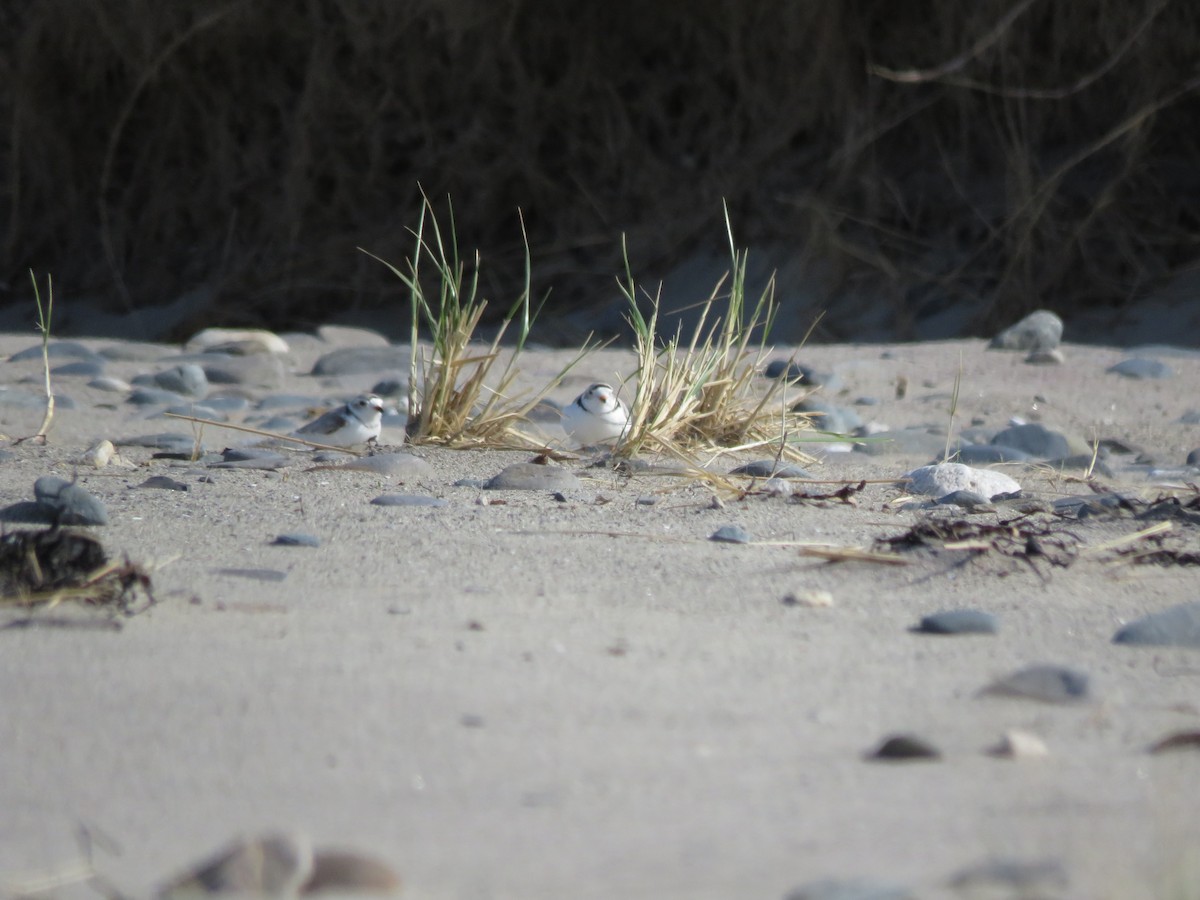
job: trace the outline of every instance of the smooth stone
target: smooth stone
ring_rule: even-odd
[[[389,345],[376,347],[348,347],[332,351],[320,357],[315,363],[311,371],[313,376],[330,376],[364,374],[408,369],[410,359],[410,353],[407,347],[394,347]]]
[[[370,393],[376,394],[382,398],[388,398],[397,397],[407,392],[408,386],[408,380],[393,377],[377,381],[371,388]]]
[[[6,448],[0,448],[0,463],[10,462],[18,459],[18,455],[14,452]]]
[[[103,503],[80,486],[55,476],[44,476],[37,479],[34,485],[34,492],[37,502],[52,512],[58,521],[67,525],[108,525],[108,515]]]
[[[234,355],[213,353],[204,353],[197,357],[209,381],[214,384],[235,385],[268,389],[273,389],[283,384],[286,374],[286,368],[282,357],[275,354]]]
[[[305,533],[286,533],[277,535],[271,543],[277,546],[290,546],[312,548],[320,547],[320,539],[316,536]]]
[[[1113,643],[1137,646],[1171,646],[1200,648],[1200,602],[1190,602],[1171,607],[1162,611],[1148,615],[1128,623],[1118,630],[1112,639]]]
[[[178,481],[167,476],[158,475],[150,477],[140,484],[136,486],[139,489],[161,489],[185,492],[189,490],[189,485]]]
[[[94,443],[84,451],[77,460],[79,464],[91,466],[95,468],[102,468],[108,465],[116,453],[115,446],[109,440],[103,439]]]
[[[184,349],[190,353],[200,353],[224,345],[253,345],[258,347],[262,353],[288,354],[290,348],[286,341],[272,332],[261,329],[237,329],[213,327],[204,329],[191,337],[186,343]]]
[[[855,410],[816,397],[808,397],[792,406],[793,411],[805,413],[816,430],[841,434],[848,434],[863,424],[861,417]]]
[[[103,360],[98,361],[86,360],[79,360],[62,364],[51,369],[51,376],[82,377],[94,378],[101,375],[105,369]]]
[[[971,491],[991,500],[999,496],[1021,492],[1021,485],[1005,474],[991,470],[974,468],[956,463],[943,463],[935,465],[920,467],[911,471],[903,477],[909,481],[904,486],[909,493],[933,497],[941,497],[959,490]]]
[[[769,362],[765,368],[763,373],[766,378],[773,379],[781,379],[785,378],[789,381],[797,383],[818,384],[813,378],[816,374],[811,368],[794,361],[778,359]]]
[[[449,500],[425,495],[405,494],[383,494],[374,498],[369,502],[373,505],[385,506],[424,507],[444,507],[449,505]]]
[[[222,422],[228,420],[228,416],[217,409],[210,406],[206,403],[188,403],[172,405],[157,413],[157,415],[173,415],[207,419]],[[152,415],[147,418],[156,417]]]
[[[402,884],[400,878],[390,866],[378,860],[355,853],[341,850],[318,850],[314,853],[312,873],[301,889],[304,896],[382,896],[394,894]],[[482,718],[476,717],[481,727]]]
[[[969,465],[983,465],[1004,462],[1013,462],[1026,461],[1034,458],[1027,452],[1013,447],[982,444],[966,444],[958,447],[952,454],[956,461]]]
[[[1189,452],[1185,461],[1186,465],[1194,467],[1200,467],[1200,447]]]
[[[388,339],[383,334],[370,329],[354,326],[331,324],[326,324],[318,327],[316,335],[323,342],[340,347],[364,348],[378,348],[390,346]]]
[[[208,468],[223,469],[274,470],[294,464],[294,460],[290,457],[271,449],[259,448],[247,448],[225,448],[222,452],[220,460],[208,464]]]
[[[814,477],[809,471],[798,465],[772,459],[753,460],[731,470],[729,474],[750,476],[760,478],[789,478],[810,479]]]
[[[156,433],[158,434],[143,435],[117,439],[114,443],[118,446],[132,446],[148,448],[158,450],[168,450],[174,452],[191,452],[195,445],[195,440],[194,436],[175,433]]]
[[[314,856],[309,839],[298,834],[282,833],[236,841],[173,879],[157,891],[156,896],[162,900],[177,900],[214,895],[249,897],[297,897],[314,873]]]
[[[220,568],[213,570],[216,574],[267,582],[281,582],[286,579],[287,573],[282,571],[263,568],[243,568],[231,567],[229,568]]]
[[[1024,362],[1031,365],[1060,365],[1065,364],[1066,358],[1062,351],[1056,347],[1051,349],[1040,349],[1032,351],[1025,359]]]
[[[1082,702],[1089,697],[1089,680],[1086,674],[1057,665],[1035,664],[1017,671],[991,684],[981,692],[986,695],[996,695],[1037,700],[1042,702],[1062,704]]]
[[[200,366],[193,363],[182,363],[171,368],[155,373],[153,377],[154,384],[161,389],[174,392],[186,398],[201,399],[209,392],[209,380],[204,370]]]
[[[889,454],[940,457],[946,450],[946,434],[933,432],[927,427],[919,426],[875,433],[855,443],[853,452],[876,456]]]
[[[1040,424],[1032,423],[1009,427],[993,436],[991,444],[995,446],[1010,448],[1023,452],[1033,457],[1050,458],[1060,458],[1070,456],[1073,450],[1067,437]]]
[[[1047,310],[1037,310],[995,335],[989,344],[989,349],[1018,350],[1049,350],[1058,346],[1061,341],[1063,332],[1063,320],[1056,314]]]
[[[176,405],[182,402],[186,402],[188,398],[178,393],[161,388],[144,386],[136,386],[126,398],[126,402],[139,406],[165,406]]]
[[[709,540],[718,542],[742,544],[751,543],[753,539],[749,532],[737,525],[726,525],[719,528],[709,536]]]
[[[784,900],[916,900],[916,896],[906,888],[897,885],[863,879],[825,879],[803,885],[786,893]]]
[[[925,616],[911,631],[923,633],[941,635],[976,634],[995,634],[998,629],[998,621],[994,615],[980,610],[964,608],[942,611]]]
[[[20,501],[0,509],[0,521],[10,523],[46,525],[54,525],[59,523],[59,518],[55,511],[38,502],[32,501]]]
[[[1200,410],[1189,410],[1182,414],[1179,420],[1178,420],[1180,424],[1200,424]]]
[[[1014,760],[1043,758],[1049,756],[1049,750],[1045,743],[1038,735],[1019,729],[1009,729],[1003,733],[999,741],[985,751],[988,755]]]
[[[942,758],[939,750],[929,742],[918,736],[910,734],[899,734],[887,737],[876,749],[867,754],[868,759],[883,761],[935,760]]]
[[[93,389],[113,393],[123,393],[130,390],[131,387],[128,382],[118,378],[109,376],[100,376],[89,381],[87,386]]]
[[[406,453],[379,453],[366,457],[359,458],[340,464],[337,468],[359,471],[364,471],[383,475],[413,478],[431,476],[434,472],[433,468],[425,459]]]
[[[951,505],[966,509],[974,509],[980,507],[990,507],[989,499],[975,492],[967,490],[957,490],[944,496],[935,499],[935,503],[939,505]]]
[[[1170,367],[1159,360],[1140,357],[1133,357],[1121,361],[1109,367],[1106,371],[1130,378],[1139,379],[1162,379],[1172,377],[1174,373]]]
[[[583,485],[573,473],[556,466],[541,465],[534,463],[516,463],[507,467],[484,483],[484,490],[517,490],[562,491],[583,490]]]
[[[103,362],[103,357],[94,351],[79,343],[72,341],[51,341],[46,349],[46,355],[51,359],[67,359],[86,360]],[[22,362],[35,359],[40,360],[43,356],[43,346],[39,343],[16,353],[9,357],[10,362]]]

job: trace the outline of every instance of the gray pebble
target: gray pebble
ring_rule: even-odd
[[[487,481],[483,487],[488,490],[518,490],[561,491],[582,490],[583,485],[571,472],[556,466],[541,465],[534,463],[516,463],[507,467]]]
[[[133,446],[173,452],[191,452],[195,446],[195,438],[190,435],[171,433],[156,433],[158,434],[143,435],[117,439],[113,443],[118,446]]]
[[[150,477],[136,487],[140,489],[161,489],[185,492],[189,490],[188,485],[166,476],[159,475]]]
[[[995,446],[1010,448],[1026,453],[1030,456],[1044,458],[1063,458],[1071,455],[1072,449],[1066,436],[1037,423],[1031,423],[1010,427],[996,434],[990,442]]]
[[[897,761],[936,760],[941,758],[941,753],[934,745],[919,736],[911,734],[896,734],[888,737],[874,750],[867,754],[868,759],[883,761]]]
[[[174,392],[185,397],[195,399],[202,399],[209,391],[209,382],[204,370],[200,366],[193,363],[182,363],[171,368],[156,373],[153,377],[154,384],[161,389]]]
[[[362,471],[391,476],[401,476],[405,478],[418,478],[433,475],[433,468],[426,460],[408,453],[379,453],[366,457],[359,458],[340,464],[339,468],[357,471]]]
[[[1029,314],[1023,319],[994,336],[989,345],[990,349],[1021,350],[1049,350],[1055,348],[1061,342],[1063,331],[1063,322],[1059,316],[1049,310],[1039,310]]]
[[[443,507],[448,506],[449,500],[425,495],[405,494],[383,494],[374,498],[369,502],[373,505],[386,506],[423,507]]]
[[[216,574],[267,582],[281,582],[286,579],[287,573],[282,571],[262,568],[221,568],[214,570]]]
[[[178,404],[166,407],[159,415],[167,414],[207,419],[214,421],[227,421],[229,416],[206,403],[187,403],[185,404]],[[147,418],[154,418],[153,414]]]
[[[1189,452],[1186,458],[1186,465],[1194,467],[1200,467],[1200,447]]]
[[[956,461],[969,465],[983,465],[1001,462],[1024,461],[1034,458],[1028,453],[1015,447],[979,444],[964,444],[951,453]]]
[[[789,478],[812,479],[813,475],[801,466],[773,459],[755,460],[732,469],[729,474],[744,475],[761,478]]]
[[[1040,349],[1030,352],[1024,361],[1026,364],[1037,365],[1061,365],[1066,363],[1066,357],[1059,348],[1051,349]]]
[[[397,397],[407,392],[408,386],[408,380],[394,377],[389,377],[375,383],[369,392],[375,394],[383,398],[388,398]]]
[[[1169,378],[1174,374],[1172,369],[1164,363],[1158,360],[1141,357],[1133,357],[1124,360],[1110,367],[1105,371],[1136,379],[1158,379]]]
[[[97,361],[87,360],[79,360],[62,364],[51,369],[51,375],[70,377],[87,377],[91,378],[99,376],[104,372],[104,360]]]
[[[752,542],[753,539],[749,532],[737,525],[726,525],[719,528],[709,536],[709,540],[728,543],[745,544]]]
[[[204,400],[204,406],[225,413],[241,412],[249,406],[249,400],[245,397],[237,395],[211,395]]]
[[[52,359],[67,359],[103,361],[100,355],[83,345],[72,341],[51,341],[47,348],[47,356]],[[13,354],[9,361],[18,362],[42,358],[43,348],[40,343]]]
[[[54,510],[35,501],[20,501],[0,509],[0,522],[13,523],[47,525],[53,525],[58,524],[58,517]]]
[[[320,539],[316,536],[305,533],[285,533],[276,536],[271,543],[277,546],[290,546],[312,548],[320,547]]]
[[[792,890],[785,896],[784,900],[915,900],[916,896],[906,888],[896,885],[862,879],[825,879],[806,884]]]
[[[995,634],[998,629],[998,622],[994,615],[980,610],[963,608],[942,611],[925,616],[912,630],[921,633],[944,635],[969,634]]]
[[[130,390],[130,385],[121,379],[109,376],[101,376],[88,381],[88,387],[97,390],[113,393],[123,393]]]
[[[1151,614],[1128,623],[1116,632],[1112,639],[1114,643],[1138,646],[1172,646],[1200,648],[1200,602],[1191,602],[1174,606],[1160,612]]]
[[[311,374],[317,376],[351,375],[400,370],[407,370],[410,362],[409,348],[389,346],[380,347],[348,347],[332,351],[320,357],[314,365]]]
[[[131,392],[125,401],[138,406],[165,406],[174,405],[185,402],[187,398],[175,392],[155,387],[137,386]]]
[[[939,505],[951,505],[970,510],[979,507],[990,507],[989,499],[976,492],[968,490],[956,490],[936,499],[935,503]]]
[[[983,690],[982,694],[1015,697],[1062,704],[1082,702],[1089,697],[1089,680],[1086,674],[1060,666],[1047,664],[1035,664],[1017,671],[991,684]]]
[[[785,378],[792,382],[815,384],[819,383],[812,380],[816,373],[810,368],[794,361],[778,359],[768,363],[764,370],[764,376],[771,379],[780,379]]]
[[[275,388],[283,383],[286,373],[283,360],[279,355],[268,353],[259,353],[248,355],[234,355],[214,353],[204,353],[196,356],[209,382],[216,384],[231,384],[267,388]]]
[[[34,483],[34,492],[37,502],[52,512],[61,524],[72,525],[107,525],[109,520],[106,509],[100,501],[84,489],[76,484],[54,476],[43,476]]]
[[[1200,410],[1188,410],[1178,420],[1180,424],[1200,424]]]

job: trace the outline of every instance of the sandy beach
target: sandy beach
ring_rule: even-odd
[[[814,496],[867,480],[851,500],[766,496],[747,478],[748,496],[720,498],[697,478],[587,468],[588,458],[561,462],[581,480],[577,491],[488,491],[478,484],[531,453],[408,448],[429,466],[393,475],[313,466],[306,455],[279,471],[215,468],[125,444],[103,469],[77,462],[95,441],[174,431],[218,452],[246,435],[159,417],[82,377],[54,376],[60,401],[48,443],[14,443],[40,423],[41,358],[0,363],[0,495],[5,505],[31,500],[39,476],[71,478],[106,506],[110,524],[83,530],[151,574],[155,604],[131,617],[67,602],[52,610],[1,610],[0,895],[77,861],[80,824],[112,838],[95,852],[94,867],[129,896],[143,896],[236,836],[286,828],[387,861],[410,898],[779,898],[821,879],[868,880],[923,898],[1044,897],[1101,900],[1198,896],[1200,820],[1194,810],[1200,751],[1147,752],[1164,735],[1200,728],[1200,656],[1194,648],[1114,646],[1115,630],[1135,618],[1199,599],[1195,566],[1140,564],[1112,549],[1149,525],[1129,512],[1074,518],[1056,514],[1055,500],[1098,495],[1079,468],[1005,464],[1040,511],[906,508],[894,479],[933,460],[927,442],[863,453],[813,444],[812,480],[793,487]],[[1181,422],[1200,405],[1200,354],[1063,345],[1064,364],[1040,365],[970,341],[804,347],[798,359],[836,377],[818,394],[896,432],[999,432],[1013,419],[1044,424],[1083,446],[1114,446],[1095,484],[1148,503],[1163,495],[1195,496],[1185,457],[1200,445],[1200,424]],[[325,337],[290,335],[275,378],[209,388],[248,400],[230,421],[250,421],[266,396],[345,397],[372,387],[387,371],[314,377],[313,362],[336,348],[379,344],[368,335],[337,328]],[[879,545],[925,521],[999,524],[1023,515],[1045,531],[1042,556],[988,549]],[[979,693],[999,678],[1039,662],[1087,674],[1090,693],[1067,704]],[[104,375],[125,381],[175,365],[180,347],[80,341],[105,356]],[[966,606],[995,615],[996,634],[941,636],[910,631],[924,615]],[[590,356],[552,396],[565,404],[589,383],[631,374],[631,354],[611,349]],[[918,734],[941,754],[919,762],[866,759],[887,736]],[[1012,729],[1039,737],[1047,755],[1011,759],[985,753]],[[536,386],[563,364],[566,351],[535,349],[524,359],[524,381]],[[1166,362],[1170,377],[1136,380],[1106,370],[1139,354]],[[898,564],[808,556],[802,544],[898,556]],[[1197,552],[1197,526],[1173,521],[1164,546]],[[972,866],[1010,861],[1029,883],[969,875]],[[387,492],[438,498],[442,506],[373,506]],[[0,335],[0,358],[37,345],[36,335]],[[709,540],[725,524],[747,530],[748,545]],[[271,543],[289,532],[317,537],[316,548]],[[697,460],[723,474],[750,457]],[[399,451],[404,430],[391,423],[379,443]],[[168,476],[187,490],[139,487],[153,476]],[[90,896],[77,884],[53,895]]]

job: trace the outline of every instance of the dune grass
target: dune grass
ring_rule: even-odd
[[[413,236],[416,242],[404,270],[370,253],[397,276],[408,290],[410,310],[409,418],[406,431],[410,442],[441,444],[457,448],[510,446],[542,450],[545,444],[522,428],[530,412],[594,346],[589,336],[569,363],[537,391],[521,396],[514,394],[520,359],[538,312],[532,303],[531,270],[527,240],[525,247],[525,277],[521,291],[496,328],[491,341],[481,341],[477,335],[489,302],[480,293],[480,254],[476,251],[469,267],[460,254],[452,206],[447,200],[447,225],[443,227],[430,200],[426,197]],[[502,344],[511,329],[512,345]]]
[[[794,443],[798,434],[811,427],[806,417],[791,410],[796,398],[789,398],[787,379],[775,379],[763,388],[758,377],[770,349],[767,342],[777,310],[773,278],[752,304],[746,295],[747,250],[737,250],[727,209],[725,219],[732,268],[702,304],[690,338],[685,339],[680,330],[665,340],[658,330],[660,296],[643,294],[650,310],[644,314],[640,297],[626,257],[625,278],[621,286],[633,332],[638,363],[636,391],[630,407],[630,427],[617,448],[618,455],[632,456],[645,449],[731,451],[770,448],[780,456],[805,459]]]

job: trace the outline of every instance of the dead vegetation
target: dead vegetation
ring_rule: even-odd
[[[837,338],[859,312],[884,310],[902,337],[914,319],[960,305],[967,330],[983,331],[1039,305],[1060,311],[1120,305],[1196,256],[1197,119],[1195,53],[1200,23],[1188,2],[1062,4],[1041,0],[986,0],[971,4],[741,2],[560,4],[439,0],[404,3],[308,3],[283,14],[263,0],[95,3],[35,0],[0,11],[0,119],[1,281],[15,292],[29,267],[52,272],[67,291],[141,305],[190,296],[186,334],[206,323],[302,326],[328,320],[332,311],[394,307],[397,283],[355,248],[398,259],[422,201],[418,180],[432,196],[454,195],[463,244],[484,250],[490,297],[514,296],[524,276],[524,245],[513,209],[525,210],[536,285],[553,287],[552,308],[611,302],[625,233],[635,271],[652,277],[694,252],[719,247],[721,198],[727,198],[740,240],[802,267],[816,260],[829,294],[792,301],[833,307],[822,332]]]

